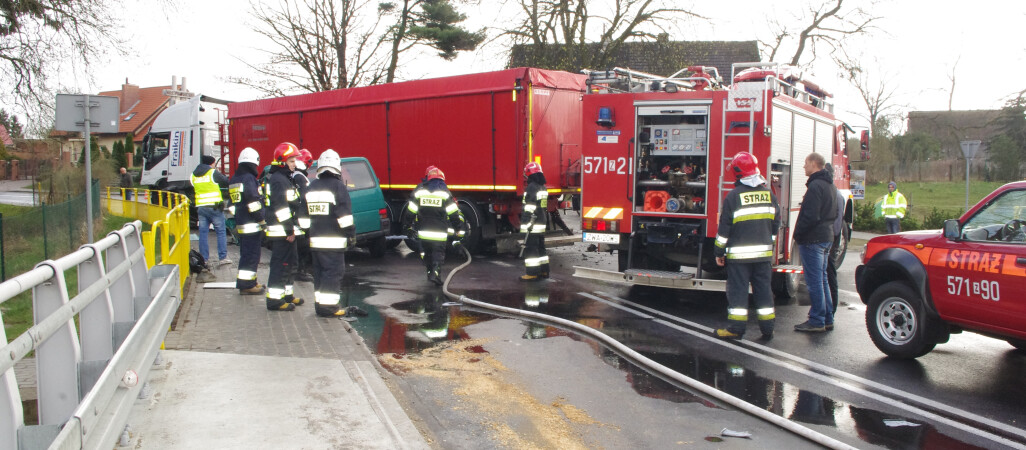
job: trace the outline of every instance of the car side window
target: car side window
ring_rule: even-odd
[[[350,191],[373,188],[376,186],[376,181],[372,174],[366,162],[360,161],[342,162],[342,178]]]
[[[962,230],[962,236],[964,240],[973,241],[997,241],[1026,243],[1026,190],[1015,190],[1002,193],[982,208],[965,223]]]

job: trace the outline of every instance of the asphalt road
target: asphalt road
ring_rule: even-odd
[[[858,384],[840,376],[812,377],[800,371],[802,364],[781,364],[737,350],[737,345],[712,342],[657,323],[610,303],[622,299],[709,328],[723,325],[726,303],[722,293],[648,290],[572,278],[573,265],[610,269],[616,266],[616,254],[588,252],[582,242],[572,246],[550,249],[553,279],[539,283],[518,283],[523,265],[512,256],[480,256],[454,277],[449,289],[460,295],[505,306],[532,310],[582,323],[606,333],[668,367],[858,447],[873,446],[923,448],[941,445],[992,447],[996,445],[970,431],[906,411],[891,400],[876,398],[851,387]],[[440,306],[446,299],[426,281],[418,257],[401,246],[378,261],[364,254],[349,254],[350,301],[370,308],[372,315],[353,324],[372,348],[389,355],[416,354],[457,339],[494,339],[487,350],[517,371],[531,389],[561,398],[587,398],[599,386],[614,393],[627,380],[633,394],[614,398],[622,414],[610,413],[607,408],[587,408],[584,399],[577,405],[629,433],[606,437],[602,446],[663,447],[694,438],[653,437],[643,431],[647,423],[696,412],[680,405],[703,403],[685,390],[648,375],[597,344],[541,351],[532,349],[535,342],[570,337],[573,341],[592,342],[547,325],[500,318],[465,308]],[[800,291],[797,299],[777,305],[777,337],[760,345],[893,388],[896,392],[912,394],[1009,426],[1021,427],[1026,391],[1019,380],[1026,358],[1005,342],[967,333],[953,336],[951,341],[915,361],[893,361],[875,349],[865,329],[865,307],[855,292],[854,273],[861,246],[853,244],[839,273],[842,304],[837,312],[835,330],[821,335],[792,332],[793,325],[804,321],[808,308],[807,293]],[[449,410],[443,413],[427,408],[439,440],[453,445],[470,436],[488,436],[490,427],[468,410]],[[412,377],[405,389],[420,407],[464,402],[457,394],[446,395],[432,380]],[[565,367],[591,367],[597,361],[621,373],[620,377],[597,377],[593,383],[588,373]],[[728,419],[717,417],[717,426],[743,423],[750,428],[758,426],[738,413]],[[464,258],[451,256],[444,272],[452,270]],[[549,375],[537,373],[539,366],[556,367]],[[564,383],[568,371],[574,371],[576,383]],[[764,429],[764,438],[787,439]],[[562,386],[560,393],[553,395],[552,386]],[[760,335],[753,323],[749,335]],[[720,430],[715,426],[695,433]],[[648,404],[658,398],[657,407]]]

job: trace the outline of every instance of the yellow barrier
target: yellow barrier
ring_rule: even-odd
[[[186,195],[165,191],[108,187],[103,200],[108,212],[114,215],[140,220],[150,224],[150,230],[142,232],[141,236],[144,248],[147,266],[152,267],[157,264],[178,264],[180,273],[180,293],[190,272],[189,265],[190,236],[189,213],[189,201]],[[131,200],[125,200],[126,192],[132,193]],[[111,193],[118,193],[121,197],[113,197]]]

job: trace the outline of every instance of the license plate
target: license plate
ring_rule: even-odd
[[[583,241],[586,242],[604,243],[611,244],[620,244],[620,238],[619,234],[606,234],[585,232],[583,235]]]

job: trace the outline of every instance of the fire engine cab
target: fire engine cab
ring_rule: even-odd
[[[816,151],[835,167],[835,184],[847,198],[844,230],[837,263],[846,251],[852,215],[847,138],[849,127],[835,119],[829,94],[790,67],[764,63],[733,64],[730,86],[723,86],[715,67],[692,66],[667,78],[625,69],[589,73],[587,94],[583,97],[581,208],[583,240],[618,252],[618,272],[575,266],[575,277],[681,289],[725,290],[725,271],[714,263],[713,250],[721,202],[734,186],[735,179],[724,170],[736,152],[748,151],[757,157],[760,169],[779,200],[782,224],[777,241],[773,282],[774,293],[785,298],[795,295],[802,270],[791,237],[807,179],[802,168],[806,156]]]

